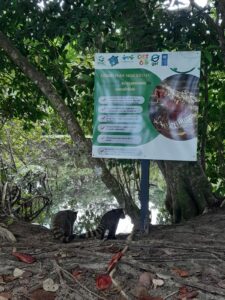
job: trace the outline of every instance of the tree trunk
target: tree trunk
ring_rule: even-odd
[[[66,105],[63,100],[57,92],[55,88],[43,73],[39,72],[19,51],[4,34],[0,30],[0,46],[6,53],[10,58],[23,72],[30,80],[34,82],[50,102],[52,106],[60,116],[64,122],[67,128],[68,132],[71,136],[76,148],[84,153],[88,161],[93,169],[97,167],[101,169],[101,176],[102,180],[117,200],[120,206],[125,207],[126,212],[129,214],[135,225],[139,222],[139,210],[131,197],[125,192],[123,188],[116,179],[110,172],[107,167],[105,163],[102,159],[96,159],[92,158],[91,153],[91,142],[85,138],[84,134],[79,124],[75,118],[72,112]]]
[[[205,209],[215,206],[218,202],[216,198],[213,196],[210,184],[204,172],[199,163],[191,162],[158,161],[158,165],[166,181],[167,185],[166,206],[172,217],[174,223],[178,223],[184,220],[187,220],[197,215],[202,214]]]

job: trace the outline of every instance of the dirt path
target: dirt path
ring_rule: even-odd
[[[30,299],[34,300],[63,299],[67,300],[74,299],[88,300],[95,299],[131,299],[148,300],[185,299],[220,300],[225,299],[225,209],[220,209],[178,226],[152,226],[149,236],[135,235],[130,242],[126,240],[127,236],[121,236],[115,241],[100,241],[96,240],[78,241],[68,244],[55,243],[48,229],[24,223],[14,223],[7,228],[17,236],[17,242],[13,245],[8,242],[1,242],[0,247],[0,300],[13,299],[19,300]],[[110,274],[113,280],[111,285],[103,291],[99,290],[96,285],[96,276],[106,273],[110,261],[115,254],[121,251],[126,247],[127,250],[118,262]],[[31,264],[20,261],[12,254],[13,246],[17,252],[28,253],[37,260]],[[13,275],[16,268],[25,272],[18,277]],[[52,279],[53,283],[45,279]],[[49,289],[54,291],[45,291]]]

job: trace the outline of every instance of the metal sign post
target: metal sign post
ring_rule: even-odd
[[[150,160],[141,160],[141,172],[140,191],[140,196],[141,210],[141,214],[140,219],[141,217],[140,223],[141,231],[147,233],[148,233],[149,225],[149,206],[148,208],[149,200],[149,184],[150,164]]]

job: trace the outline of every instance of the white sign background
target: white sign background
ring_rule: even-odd
[[[200,51],[186,51],[184,52],[126,53],[96,53],[95,58],[95,105],[93,139],[92,155],[95,157],[112,158],[139,159],[197,161],[197,104],[198,92],[197,87],[200,74]],[[164,89],[164,94],[156,89]],[[151,91],[152,95],[147,94],[146,90]],[[195,123],[191,128],[190,122]],[[151,111],[149,118],[149,106]],[[188,134],[192,130],[192,135]]]

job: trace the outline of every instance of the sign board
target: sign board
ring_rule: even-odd
[[[180,52],[128,53],[99,53],[95,55],[95,100],[94,121],[92,154],[94,157],[109,158],[167,160],[195,161],[197,157],[197,123],[198,101],[198,87],[200,72],[200,52],[196,51]]]

